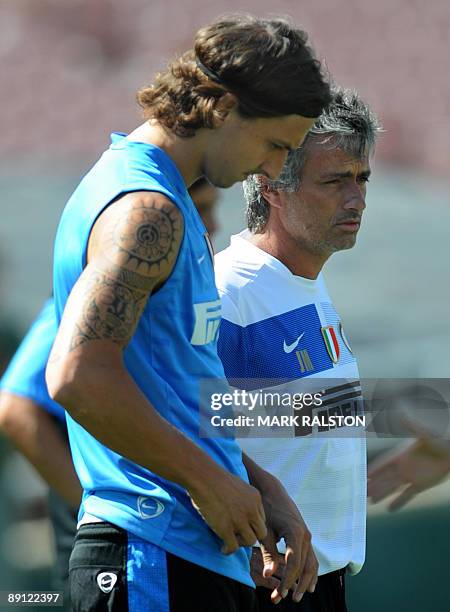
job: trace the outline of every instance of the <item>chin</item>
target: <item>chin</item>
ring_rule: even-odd
[[[241,178],[233,179],[219,178],[213,181],[210,180],[212,183],[215,187],[224,189],[228,188],[241,181]]]
[[[346,250],[350,249],[354,247],[356,242],[356,237],[353,239],[351,239],[347,240],[340,245],[336,250]]]

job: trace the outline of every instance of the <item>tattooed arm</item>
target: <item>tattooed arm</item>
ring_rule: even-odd
[[[183,218],[177,207],[161,194],[142,192],[127,195],[109,206],[98,219],[91,234],[88,251],[88,264],[70,294],[47,368],[47,382],[50,395],[67,409],[71,416],[101,442],[116,452],[187,489],[195,505],[208,524],[224,541],[224,552],[232,552],[242,545],[250,545],[257,539],[265,536],[264,513],[259,492],[224,470],[191,440],[159,415],[136,385],[123,364],[122,351],[132,337],[150,295],[161,286],[169,276],[176,261],[183,234]]]

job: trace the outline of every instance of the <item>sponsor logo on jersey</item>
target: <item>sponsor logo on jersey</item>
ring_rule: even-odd
[[[310,372],[314,370],[314,366],[307,350],[303,348],[303,350],[296,351],[296,356],[299,363],[301,372],[303,373]]]
[[[156,499],[152,497],[139,496],[137,502],[139,513],[142,519],[150,519],[155,518],[161,514],[165,508],[163,503]]]
[[[331,324],[330,326],[321,327],[321,331],[325,344],[328,353],[332,362],[336,364],[339,360],[340,354],[340,349],[336,334],[334,328]]]
[[[301,411],[302,419],[299,426],[295,427],[295,437],[301,437],[310,435],[315,431],[319,433],[342,427],[353,426],[365,426],[364,407],[361,384],[360,380],[352,380],[341,384],[321,390],[321,396],[322,402],[320,407],[310,406],[304,406]]]
[[[353,352],[350,346],[347,338],[344,331],[343,327],[342,322],[339,322],[339,332],[342,339],[345,345],[350,352],[352,355],[353,353]]]
[[[221,319],[221,301],[219,299],[213,301],[200,303],[193,305],[195,316],[195,325],[191,339],[191,344],[196,345],[204,345],[214,341],[216,339]]]
[[[117,581],[117,575],[111,572],[102,572],[97,575],[97,583],[102,592],[107,593],[111,592],[115,585]]]
[[[286,343],[286,340],[283,341],[283,348],[285,353],[290,353],[297,348],[299,342],[304,335],[305,332],[301,333],[298,337],[293,343],[289,344]]]

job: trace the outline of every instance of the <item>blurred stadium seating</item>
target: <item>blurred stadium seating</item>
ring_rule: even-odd
[[[248,9],[262,13],[289,14],[311,34],[319,56],[324,56],[332,74],[343,85],[356,87],[377,108],[387,129],[380,157],[391,162],[422,167],[428,170],[446,173],[450,163],[450,142],[442,127],[450,121],[450,82],[445,76],[447,72],[450,16],[446,0],[397,0],[393,2],[386,0],[339,0],[295,2],[290,1],[190,0],[181,5],[175,0],[150,2],[146,0],[81,0],[61,2],[57,0],[0,0],[0,54],[2,65],[0,87],[3,116],[1,161],[9,163],[14,156],[50,162],[55,159],[73,162],[74,156],[88,164],[105,144],[105,136],[112,126],[126,130],[137,121],[132,102],[135,90],[177,51],[187,48],[197,27],[225,11]]]

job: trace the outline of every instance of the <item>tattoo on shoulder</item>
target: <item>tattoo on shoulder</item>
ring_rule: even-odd
[[[125,257],[125,264],[127,268],[139,272],[145,276],[151,276],[158,275],[163,267],[169,263],[174,254],[179,242],[181,227],[179,212],[167,207],[151,207],[138,203],[130,212],[126,220],[119,219],[113,230],[113,240]]]
[[[122,211],[119,206],[106,224],[101,234],[100,252],[88,266],[81,277],[78,289],[82,305],[81,311],[77,313],[75,324],[71,326],[71,338],[69,351],[87,342],[97,339],[109,339],[124,347],[131,339],[149,297],[164,281],[169,275],[175,263],[183,234],[183,219],[181,213],[173,205],[149,204],[138,200],[131,204],[126,204]]]

